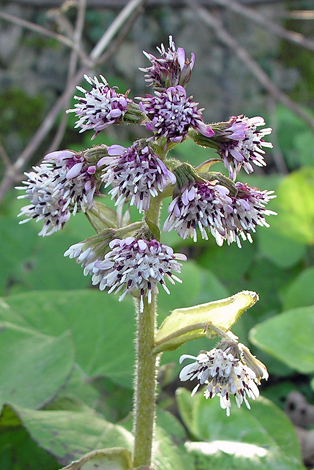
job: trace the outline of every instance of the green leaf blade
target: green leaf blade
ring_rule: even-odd
[[[212,325],[226,332],[230,329],[235,322],[239,319],[243,312],[255,304],[258,299],[256,292],[244,291],[228,298],[221,300],[199,305],[193,307],[178,309],[174,310],[165,320],[156,334],[155,343],[156,345],[155,352],[175,349],[185,342],[206,336],[207,330],[210,331],[210,326]]]
[[[252,329],[250,333],[250,339],[255,345],[272,355],[300,373],[308,374],[314,372],[314,348],[313,344],[314,330],[314,306],[309,306],[290,310],[267,320],[261,323]]]

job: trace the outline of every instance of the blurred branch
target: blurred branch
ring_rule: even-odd
[[[87,0],[87,8],[103,8],[118,9],[123,7],[127,4],[127,0]],[[64,0],[10,0],[10,3],[14,3],[45,8],[57,7],[61,5]],[[147,0],[147,7],[160,7],[164,6],[173,7],[182,7],[186,4],[184,0]],[[260,5],[272,3],[283,3],[284,0],[240,0],[240,2],[244,4],[255,5]],[[214,0],[201,0],[201,4],[211,7],[215,6]]]
[[[43,35],[53,38],[76,51],[81,58],[83,62],[88,62],[88,56],[80,49],[78,45],[68,38],[60,34],[51,31],[41,26],[7,13],[0,11],[0,18],[11,22],[15,24],[19,25],[36,32]]]
[[[274,19],[284,19],[303,20],[314,20],[314,10],[304,10],[282,11],[277,11],[273,10],[275,11],[269,11],[265,12],[268,18],[270,17]]]
[[[274,34],[300,46],[308,49],[314,51],[314,41],[305,37],[301,34],[296,32],[290,31],[283,28],[275,23],[271,21],[264,15],[252,9],[243,6],[238,3],[238,1],[230,0],[213,0],[218,4],[223,6],[253,21]]]
[[[269,124],[272,129],[272,139],[271,139],[273,146],[272,153],[274,162],[278,172],[284,175],[288,174],[288,170],[282,153],[280,147],[278,140],[278,123],[276,115],[276,108],[275,104],[273,100],[269,99],[267,103],[270,120]]]
[[[0,143],[0,156],[3,161],[4,164],[7,169],[10,169],[12,165],[12,164],[6,152],[6,151],[1,142]]]
[[[73,35],[73,42],[81,49],[81,41],[84,25],[85,20],[86,4],[86,0],[79,0],[77,7],[78,8],[75,29]],[[68,116],[65,112],[62,117],[61,121],[55,136],[51,144],[48,149],[47,154],[59,147],[60,142],[61,142],[66,130],[68,120]],[[70,84],[77,68],[78,56],[76,50],[72,49],[71,56],[70,56],[68,72],[67,81],[67,85]],[[69,107],[70,100],[68,99],[64,107],[67,108]]]
[[[39,128],[36,132],[26,148],[11,167],[6,172],[0,187],[0,202],[15,180],[16,182],[16,176],[30,159],[47,134],[51,129],[57,117],[67,101],[71,96],[76,86],[81,80],[84,75],[90,69],[84,64],[77,72],[69,84],[68,82],[65,90],[48,114]],[[126,7],[119,13],[108,29],[90,53],[89,58],[92,64],[97,64],[100,57],[103,52],[108,46],[123,24],[128,18],[132,16],[134,24],[135,19],[143,7],[145,0],[130,0]],[[114,53],[116,48],[111,46],[110,54]],[[119,45],[121,41],[117,37],[115,44]],[[123,29],[121,35],[124,35],[128,29]],[[109,55],[103,54],[104,59],[108,59]],[[132,15],[136,11],[137,15]]]
[[[302,119],[310,125],[314,131],[314,119],[305,112],[303,110],[299,105],[290,99],[287,95],[277,88],[277,87],[263,70],[249,54],[226,30],[223,26],[221,21],[210,13],[195,0],[185,0],[186,4],[192,8],[200,18],[200,19],[214,30],[218,39],[225,45],[231,49],[233,53],[240,59],[256,78],[268,93],[274,97],[276,101],[280,102],[286,106]]]

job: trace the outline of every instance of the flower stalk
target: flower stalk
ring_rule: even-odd
[[[152,450],[155,422],[156,394],[156,381],[158,361],[158,356],[152,353],[154,345],[154,341],[156,325],[156,314],[157,306],[156,295],[153,293],[151,303],[144,299],[144,308],[143,313],[139,311],[138,301],[137,304],[137,323],[136,362],[134,402],[134,426],[133,430],[134,436],[134,458],[133,465],[135,468],[141,465],[150,465],[152,458]]]
[[[157,294],[152,292],[151,300],[149,304],[147,297],[144,298],[144,305],[142,313],[138,300],[136,301],[137,319],[136,354],[135,382],[133,415],[133,427],[134,441],[133,464],[135,468],[141,465],[151,465],[153,440],[155,424],[157,373],[159,358],[153,351],[155,344],[155,337],[157,325]],[[146,219],[150,221],[153,225],[158,226],[159,222],[161,203],[160,197],[152,198],[149,210],[146,214]]]

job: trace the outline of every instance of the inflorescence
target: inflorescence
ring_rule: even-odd
[[[197,357],[188,355],[181,356],[180,363],[187,359],[192,359],[196,361],[186,366],[180,371],[180,381],[197,380],[198,382],[191,394],[194,395],[200,386],[205,385],[204,396],[207,398],[220,397],[220,404],[223,409],[226,409],[227,416],[230,416],[231,406],[230,396],[234,396],[237,406],[241,407],[243,401],[250,410],[249,398],[255,400],[259,395],[259,391],[258,386],[262,378],[268,380],[268,373],[265,366],[251,354],[249,350],[243,345],[234,341],[228,342],[223,340],[218,346],[210,351],[201,351]]]
[[[19,189],[26,191],[20,198],[27,198],[31,203],[22,208],[19,215],[25,217],[20,224],[33,219],[44,222],[39,235],[46,236],[64,227],[70,217],[80,211],[85,213],[98,234],[70,247],[65,254],[82,265],[85,275],[91,275],[92,284],[109,293],[120,293],[119,301],[129,293],[138,300],[140,314],[144,311],[145,302],[150,304],[160,285],[169,293],[165,280],[173,283],[181,280],[175,275],[181,271],[180,261],[187,260],[184,254],[175,254],[170,247],[160,241],[159,229],[156,225],[156,209],[166,197],[172,196],[163,230],[176,232],[183,239],[191,237],[196,243],[199,233],[206,241],[212,234],[218,245],[236,242],[240,248],[243,240],[251,241],[257,225],[269,227],[265,217],[276,213],[265,207],[274,196],[273,191],[263,191],[236,180],[242,167],[247,174],[253,172],[254,166],[265,167],[264,150],[273,146],[263,138],[272,132],[261,117],[232,116],[228,121],[208,124],[203,121],[202,109],[187,92],[185,87],[190,80],[195,61],[194,53],[189,60],[181,47],[177,49],[171,35],[168,49],[162,44],[158,50],[160,57],[144,52],[152,65],[142,69],[151,93],[133,100],[127,93],[119,93],[115,87],[111,88],[104,77],[85,77],[91,90],[78,86],[82,96],[75,96],[77,102],[70,111],[78,117],[75,126],[82,132],[92,130],[94,137],[109,126],[133,123],[144,126],[151,134],[148,138],[136,141],[128,148],[118,145],[94,147],[80,153],[69,150],[61,150],[47,154],[42,162],[26,174],[27,179]],[[219,394],[222,407],[230,414],[230,396],[234,395],[238,407],[244,401],[249,408],[248,398],[255,399],[259,393],[257,386],[261,379],[268,376],[265,367],[241,344],[222,341],[216,348],[208,352],[201,352],[197,357],[184,355],[181,359],[194,359],[193,363],[184,367],[180,375],[181,380],[199,380],[194,392],[201,385],[206,385],[205,395],[208,399]],[[212,149],[214,157],[198,167],[168,157],[169,151],[186,139],[193,139],[195,144]],[[128,206],[135,206],[143,216],[143,222],[128,224]],[[95,200],[95,196],[102,194],[102,189],[108,192],[115,204],[116,211]],[[228,177],[210,170],[212,164],[220,160],[228,171]],[[155,209],[155,223],[150,217]]]

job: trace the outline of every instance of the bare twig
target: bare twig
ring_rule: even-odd
[[[119,47],[132,28],[138,16],[142,13],[143,9],[143,4],[139,4],[130,16],[121,29],[119,36],[112,42],[110,47],[99,57],[95,64],[96,65],[106,62],[114,53]]]
[[[127,4],[127,0],[88,0],[88,8],[103,8],[118,9],[122,8]],[[24,5],[35,6],[43,8],[51,8],[60,6],[64,0],[11,0],[12,3],[22,4]],[[161,7],[166,5],[172,7],[184,7],[184,0],[147,0],[148,7]],[[284,0],[240,0],[242,4],[257,5],[261,5],[273,3],[280,3]],[[214,0],[201,0],[202,4],[210,7],[214,7]]]
[[[290,99],[287,95],[277,88],[277,87],[263,70],[249,54],[224,28],[221,21],[210,13],[195,0],[185,0],[186,4],[188,5],[196,12],[200,19],[214,30],[218,39],[224,44],[232,50],[233,54],[237,55],[238,57],[252,73],[270,95],[293,111],[297,115],[306,122],[314,129],[314,119],[310,116],[296,103]]]
[[[89,58],[73,41],[66,37],[60,34],[51,31],[41,26],[23,19],[17,17],[13,15],[0,11],[0,18],[11,22],[19,25],[36,32],[43,35],[53,38],[76,51],[81,58],[83,62],[88,62]]]
[[[301,34],[296,32],[290,31],[283,28],[270,20],[264,15],[254,10],[241,5],[237,1],[233,0],[213,0],[218,4],[223,6],[249,19],[270,31],[276,35],[307,49],[314,51],[314,41],[305,37]]]
[[[101,55],[103,50],[106,49],[109,43],[112,39],[116,33],[127,19],[138,6],[144,2],[140,0],[131,0],[112,23],[110,26],[98,42],[90,54],[90,58],[93,60],[97,60]]]
[[[272,142],[273,146],[272,153],[273,159],[277,169],[282,175],[288,174],[288,170],[282,153],[280,147],[278,140],[278,122],[276,116],[276,107],[274,102],[271,98],[267,102],[270,120],[269,124],[272,129]]]
[[[6,151],[1,142],[0,143],[0,156],[3,161],[4,164],[7,169],[10,169],[12,165],[12,164]]]
[[[292,20],[314,20],[314,10],[296,10],[292,11],[277,11],[267,12],[267,16],[271,16],[273,18],[294,19]]]
[[[86,0],[78,0],[78,9],[75,28],[73,36],[73,42],[81,49],[81,41],[85,18],[86,4]],[[68,116],[65,112],[62,117],[61,121],[55,136],[51,144],[48,149],[47,153],[48,153],[58,148],[61,141],[65,133],[68,120]],[[77,68],[78,55],[76,51],[72,48],[69,64],[67,82],[67,86],[72,80],[74,75]],[[65,104],[64,108],[68,108],[70,100],[68,100]]]
[[[65,90],[48,114],[42,124],[36,132],[28,145],[12,166],[9,171],[7,171],[3,180],[0,186],[0,202],[15,180],[16,176],[21,171],[52,127],[58,115],[64,106],[64,103],[68,100],[76,86],[80,81],[85,73],[90,69],[84,64],[77,72],[70,83],[67,85]],[[125,21],[132,15],[134,11],[139,9],[139,7],[145,3],[145,0],[131,0],[125,8],[120,13],[113,22],[110,27],[111,34],[110,38],[106,32],[100,40],[102,48],[96,45],[89,57],[92,58],[94,63],[96,63],[105,48],[107,48],[110,42],[122,25],[121,16]],[[124,13],[127,9],[128,16]],[[112,53],[115,51],[112,47]]]

